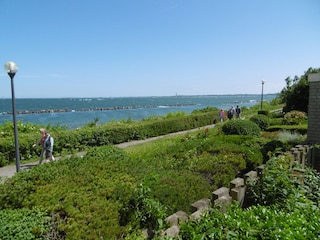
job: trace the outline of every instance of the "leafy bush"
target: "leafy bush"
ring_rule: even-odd
[[[161,229],[164,225],[163,219],[167,216],[166,207],[162,205],[159,201],[154,200],[151,196],[151,189],[144,185],[145,184],[140,183],[138,187],[137,186],[132,195],[127,202],[123,204],[123,208],[120,211],[120,224],[125,226],[125,225],[129,224],[135,229],[140,229],[144,228],[153,229]]]
[[[271,113],[267,110],[259,110],[258,113],[258,115],[264,115],[268,117],[270,114]]]
[[[263,159],[263,163],[265,163],[273,156],[278,156],[289,150],[293,147],[292,145],[282,141],[276,139],[272,139],[274,140],[269,141],[263,145],[262,149]]]
[[[251,121],[255,123],[259,126],[262,131],[266,130],[269,126],[269,118],[265,115],[260,114],[253,116],[250,118],[250,122]]]
[[[254,182],[249,188],[249,195],[253,196],[255,204],[266,205],[276,205],[282,208],[286,208],[290,209],[298,203],[306,203],[312,201],[319,207],[320,200],[320,196],[319,192],[320,188],[320,174],[313,169],[298,165],[292,166],[292,159],[289,157],[281,155],[282,156],[271,158],[266,164],[261,177],[258,182]]]
[[[222,126],[222,130],[224,134],[229,135],[246,135],[259,136],[260,134],[260,130],[259,126],[255,123],[251,121],[246,120],[243,120],[239,121],[228,121]]]
[[[189,221],[182,225],[179,234],[179,239],[190,239],[194,240],[201,239],[319,239],[320,231],[320,209],[310,204],[306,204],[302,206],[297,205],[294,211],[287,211],[283,209],[275,207],[259,206],[252,206],[246,209],[243,209],[236,204],[233,204],[228,207],[226,212],[224,213],[217,209],[213,209],[205,215],[199,220]]]
[[[29,209],[22,209],[12,210],[8,209],[0,211],[0,239],[8,239],[12,240],[25,239],[25,240],[32,239],[43,239],[43,238],[49,227],[49,219],[46,212],[35,208],[31,210]]]
[[[284,116],[283,120],[283,124],[288,125],[297,125],[301,124],[307,120],[306,114],[304,112],[298,111],[291,111],[287,113]]]

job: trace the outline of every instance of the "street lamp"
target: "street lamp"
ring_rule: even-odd
[[[20,170],[20,159],[19,154],[18,135],[16,118],[15,99],[14,88],[14,84],[13,80],[15,75],[18,70],[18,66],[13,62],[7,62],[4,66],[6,72],[7,72],[11,79],[11,83],[12,99],[12,107],[13,117],[14,131],[15,147],[16,165],[16,171],[19,172]]]
[[[262,111],[263,103],[263,89],[265,81],[263,80],[260,82],[262,83],[262,87],[261,100],[261,109]]]

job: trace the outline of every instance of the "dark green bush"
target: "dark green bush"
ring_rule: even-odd
[[[228,121],[222,126],[222,130],[224,134],[229,135],[245,135],[260,136],[260,131],[261,131],[258,125],[255,123],[251,121],[247,120],[230,120],[232,121]]]
[[[271,113],[267,110],[259,110],[258,113],[259,114],[267,116],[271,115],[269,114]]]
[[[259,115],[255,115],[250,118],[250,122],[251,121],[255,123],[259,126],[262,131],[266,130],[269,126],[269,119],[266,115],[258,114]]]

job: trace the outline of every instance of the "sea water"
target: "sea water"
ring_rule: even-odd
[[[223,95],[189,96],[175,96],[153,97],[129,97],[107,98],[65,98],[31,99],[15,99],[16,115],[18,121],[47,125],[47,124],[65,126],[69,129],[72,129],[83,126],[98,119],[98,124],[128,119],[139,120],[152,116],[163,116],[170,112],[183,112],[190,113],[195,110],[204,108],[210,106],[226,110],[232,106],[251,107],[261,103],[261,94],[253,95],[245,94],[243,95]],[[0,99],[0,124],[8,121],[12,121],[12,99]],[[276,94],[267,94],[263,96],[263,101],[270,101],[276,97]]]

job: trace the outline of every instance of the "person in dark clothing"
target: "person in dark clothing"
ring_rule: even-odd
[[[46,162],[52,161],[53,160],[54,162],[55,159],[52,153],[53,153],[53,149],[54,141],[53,136],[52,138],[49,131],[46,131],[46,138],[44,142],[44,146],[46,159]]]
[[[236,111],[236,118],[239,119],[240,119],[241,109],[237,104],[235,111]]]
[[[234,107],[232,105],[231,107],[228,111],[228,119],[231,120],[233,118],[235,111]]]

